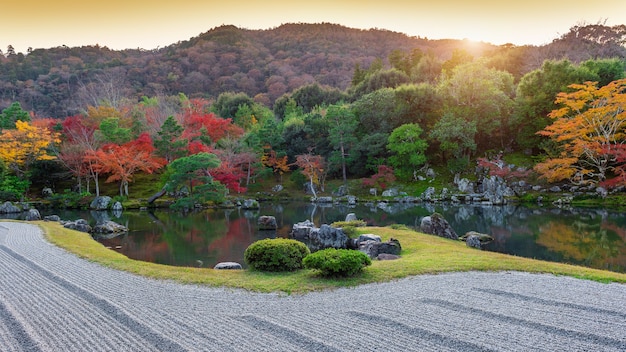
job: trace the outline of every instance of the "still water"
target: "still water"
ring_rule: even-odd
[[[126,211],[120,214],[101,212],[79,212],[59,211],[53,212],[66,220],[84,218],[93,223],[104,217],[125,225],[131,230],[127,234],[111,238],[97,238],[101,243],[134,259],[171,265],[213,267],[217,262],[232,261],[244,264],[243,253],[249,244],[260,239],[274,237],[287,237],[293,223],[311,219],[318,226],[344,220],[348,213],[355,213],[359,219],[365,220],[369,226],[384,226],[396,223],[418,229],[422,217],[429,215],[436,211],[443,215],[459,235],[471,230],[489,234],[496,239],[484,249],[520,256],[558,262],[564,262],[626,273],[626,213],[617,212],[604,209],[558,208],[529,208],[521,206],[486,206],[430,204],[362,204],[352,207],[345,205],[321,206],[308,203],[261,203],[261,209],[252,211],[238,209],[224,210],[208,210],[185,214],[164,210],[157,210],[148,212]],[[277,232],[257,231],[257,218],[262,215],[276,216],[278,228]]]

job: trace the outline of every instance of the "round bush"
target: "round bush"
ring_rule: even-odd
[[[371,259],[365,253],[355,250],[329,248],[318,251],[307,256],[303,261],[305,268],[319,270],[322,276],[336,276],[341,277],[352,276],[360,272],[366,266],[371,265]]]
[[[257,241],[251,244],[244,252],[244,259],[248,266],[253,269],[263,271],[293,271],[302,268],[302,264],[303,258],[310,254],[310,251],[306,245],[300,241],[289,239],[282,239],[266,239]]]

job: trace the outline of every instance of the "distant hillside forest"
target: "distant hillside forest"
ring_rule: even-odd
[[[395,180],[405,181],[420,180],[424,165],[437,166],[453,175],[473,172],[478,164],[497,176],[610,187],[626,187],[626,25],[610,27],[600,24],[573,26],[569,32],[543,46],[496,45],[455,40],[431,40],[383,30],[356,30],[332,24],[287,24],[271,30],[247,30],[229,26],[218,27],[189,40],[158,49],[116,51],[97,46],[29,50],[27,54],[17,53],[10,47],[0,58],[0,199],[22,199],[32,185],[53,188],[74,178],[77,190],[99,191],[99,179],[119,183],[119,194],[127,196],[135,173],[164,172],[174,178],[165,184],[189,185],[189,193],[201,185],[218,193],[244,192],[257,176],[274,174],[280,183],[284,172],[300,170],[298,182],[323,185],[325,178],[366,178],[365,184],[382,189]],[[532,162],[523,169],[511,169],[501,156],[516,152]],[[214,181],[225,188],[218,192]]]
[[[534,46],[495,45],[455,40],[432,40],[379,29],[359,30],[332,24],[286,24],[271,30],[249,30],[228,26],[215,28],[194,38],[154,50],[129,50],[117,51],[98,46],[68,47],[29,50],[27,54],[17,53],[10,47],[0,58],[0,109],[18,100],[24,109],[34,112],[36,116],[61,118],[86,111],[86,107],[107,103],[117,106],[123,98],[138,101],[144,96],[168,96],[183,93],[189,97],[215,99],[222,92],[242,92],[271,108],[277,98],[302,86],[315,83],[344,91],[352,85],[356,68],[365,69],[381,58],[384,68],[396,67],[407,75],[403,79],[408,82],[435,81],[439,75],[438,68],[447,61],[448,68],[454,64],[451,59],[467,60],[452,55],[456,52],[475,58],[484,58],[486,66],[511,73],[517,82],[525,74],[540,67],[545,60],[567,59],[573,63],[602,58],[626,58],[626,49],[623,45],[624,26],[610,27],[600,25],[576,26],[550,44],[538,47]]]

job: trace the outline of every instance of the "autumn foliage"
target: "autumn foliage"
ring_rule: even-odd
[[[625,178],[626,160],[624,146],[626,139],[626,79],[620,79],[598,89],[597,82],[569,85],[574,91],[570,93],[559,93],[555,102],[563,107],[553,110],[549,116],[555,121],[537,134],[551,138],[558,149],[554,155],[536,166],[535,170],[550,182],[566,180],[576,184],[600,183],[606,186],[626,185]]]

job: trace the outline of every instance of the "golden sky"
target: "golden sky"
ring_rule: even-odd
[[[61,46],[102,45],[113,49],[136,48],[153,49],[191,38],[214,27],[227,24],[250,29],[267,29],[286,23],[311,23],[330,22],[356,28],[380,28],[433,39],[447,38],[481,40],[495,44],[512,43],[518,45],[528,44],[539,45],[548,43],[577,24],[604,21],[609,25],[626,24],[626,0],[375,0],[219,0],[2,0],[0,7],[0,49],[4,51],[10,43],[17,52],[26,52],[27,48],[47,48]]]

